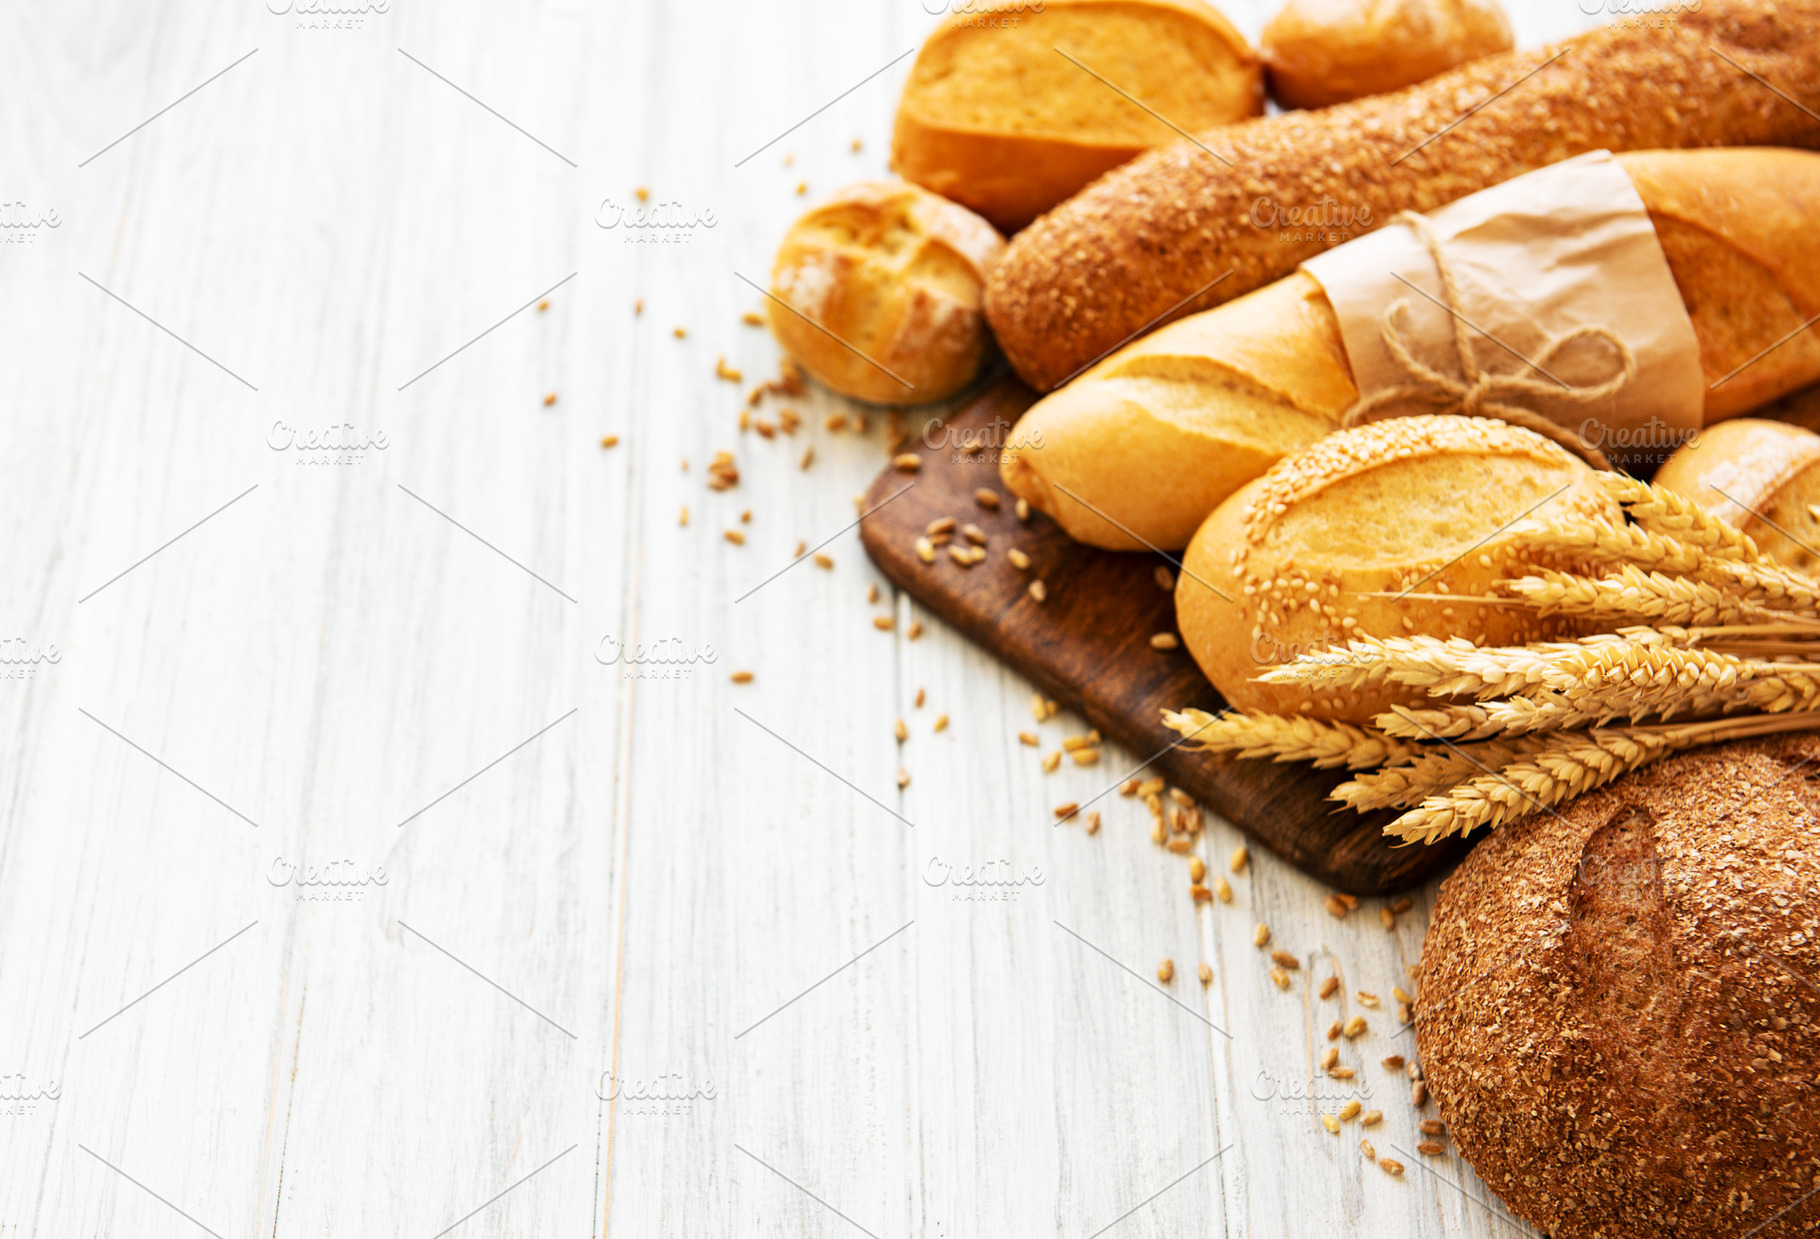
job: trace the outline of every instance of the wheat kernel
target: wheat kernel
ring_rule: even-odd
[[[1203,962],[1198,965],[1197,972],[1199,979],[1204,986],[1210,984],[1213,978],[1213,971],[1208,963]]]
[[[1339,977],[1331,975],[1324,979],[1320,987],[1319,996],[1323,999],[1329,999],[1336,993],[1340,985]]]
[[[1414,1108],[1420,1109],[1424,1107],[1428,1099],[1427,1085],[1422,1081],[1418,1080],[1413,1083],[1411,1089],[1411,1103]]]
[[[1368,1127],[1374,1126],[1382,1121],[1383,1115],[1381,1110],[1373,1110],[1365,1112],[1361,1117],[1361,1125]]]
[[[1362,1108],[1361,1102],[1355,1098],[1347,1102],[1338,1115],[1341,1122],[1346,1122],[1359,1115]]]
[[[1232,890],[1230,884],[1223,875],[1216,879],[1214,890],[1217,898],[1224,903],[1230,903],[1232,898]]]
[[[1030,567],[1031,561],[1028,555],[1020,549],[1014,547],[1007,550],[1007,557],[1010,563],[1019,571],[1025,571]]]
[[[1039,578],[1029,583],[1028,590],[1029,596],[1037,602],[1042,603],[1046,601],[1047,595],[1046,584]]]
[[[1266,924],[1260,923],[1256,926],[1254,933],[1254,946],[1264,947],[1270,940],[1270,929]]]
[[[1422,1141],[1417,1144],[1418,1152],[1426,1156],[1435,1156],[1444,1154],[1446,1150],[1444,1143],[1433,1141]]]
[[[1271,980],[1282,990],[1289,990],[1291,983],[1290,978],[1286,972],[1277,967],[1272,967],[1269,972]]]
[[[1150,636],[1149,643],[1152,648],[1159,651],[1172,651],[1179,648],[1179,639],[1171,632],[1161,632]]]
[[[1336,1019],[1330,1026],[1326,1034],[1326,1039],[1333,1042],[1341,1036],[1343,1025]]]
[[[1015,513],[1018,521],[1027,523],[1030,517],[1030,507],[1026,499],[1020,498],[1016,501],[1015,508]]]
[[[1191,880],[1196,883],[1202,882],[1206,871],[1205,862],[1197,855],[1191,860],[1189,871]]]
[[[994,511],[1000,509],[1001,499],[999,493],[989,488],[978,488],[974,494],[975,502],[982,508]]]
[[[1385,1057],[1380,1064],[1385,1068],[1392,1071],[1399,1071],[1403,1069],[1405,1065],[1405,1058],[1401,1055],[1392,1055]]]
[[[1368,1140],[1362,1139],[1360,1142],[1360,1149],[1366,1161],[1376,1161],[1376,1150]]]
[[[1301,966],[1298,959],[1290,953],[1280,950],[1272,950],[1271,955],[1274,962],[1287,969],[1294,970],[1299,970]]]
[[[1235,874],[1243,872],[1248,862],[1248,848],[1242,844],[1232,852],[1230,859],[1230,869]]]
[[[1058,749],[1043,759],[1042,768],[1047,773],[1053,773],[1059,766],[1063,757],[1063,751]]]
[[[834,562],[832,558],[824,553],[817,553],[812,557],[815,564],[819,567],[825,570],[830,570],[834,567]]]
[[[907,725],[901,718],[895,721],[894,729],[894,733],[897,743],[901,745],[907,741],[908,735]]]
[[[901,472],[916,472],[920,470],[922,461],[920,457],[914,453],[903,453],[894,457],[893,466]]]
[[[1423,1133],[1432,1136],[1440,1136],[1445,1134],[1446,1128],[1442,1121],[1434,1119],[1428,1119],[1421,1122],[1418,1127]]]
[[[1331,1047],[1322,1053],[1320,1061],[1321,1070],[1326,1071],[1330,1070],[1337,1065],[1339,1054],[1338,1047]]]
[[[1174,975],[1173,959],[1165,958],[1158,967],[1157,974],[1160,981],[1165,984],[1171,983]]]
[[[1380,1001],[1377,995],[1364,991],[1358,991],[1355,995],[1361,1004],[1369,1008],[1376,1009],[1380,1007]]]
[[[881,631],[889,631],[895,629],[895,617],[887,615],[875,615],[872,621],[875,628]]]
[[[1338,1135],[1340,1129],[1340,1125],[1338,1121],[1334,1116],[1323,1113],[1320,1117],[1323,1126],[1332,1134]]]
[[[936,719],[933,725],[933,732],[940,733],[947,729],[949,722],[949,716],[946,714],[941,714]]]
[[[1401,1162],[1389,1158],[1383,1158],[1378,1161],[1380,1168],[1390,1175],[1401,1176],[1405,1169]]]
[[[1079,803],[1070,801],[1055,807],[1054,814],[1057,819],[1065,820],[1075,815],[1079,810]]]
[[[1349,1039],[1354,1039],[1368,1030],[1368,1024],[1363,1016],[1355,1015],[1348,1020],[1343,1031],[1345,1036]]]
[[[750,671],[741,670],[732,672],[730,679],[733,683],[740,684],[747,684],[753,682],[755,674]]]
[[[1088,818],[1087,833],[1090,835],[1096,834],[1100,828],[1101,818],[1098,810],[1090,813]]]

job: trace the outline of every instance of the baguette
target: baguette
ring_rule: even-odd
[[[1315,278],[1301,272],[1225,305],[1178,321],[1126,347],[1030,409],[1000,462],[1006,485],[1081,541],[1111,549],[1178,548],[1228,495],[1282,457],[1337,429],[1341,414],[1358,397],[1332,306]],[[1820,310],[1820,235],[1813,218],[1820,195],[1820,153],[1776,149],[1726,149],[1701,151],[1638,152],[1617,156],[1645,203],[1693,325],[1706,381],[1704,420],[1735,417],[1820,378],[1820,331],[1806,331],[1765,353]]]
[[[1026,382],[1045,392],[1159,321],[1221,304],[1279,279],[1337,239],[1324,233],[1290,234],[1252,226],[1252,206],[1260,200],[1305,208],[1328,198],[1380,225],[1402,210],[1426,211],[1550,163],[1595,149],[1627,150],[1741,145],[1820,146],[1820,0],[1722,0],[1679,13],[1664,27],[1640,24],[1600,29],[1557,47],[1486,57],[1395,95],[1369,97],[1319,112],[1293,113],[1205,131],[1200,145],[1184,141],[1151,151],[1106,175],[1015,237],[987,284],[986,311],[1006,356]]]
[[[1411,86],[1473,59],[1509,51],[1514,42],[1508,18],[1496,0],[1292,0],[1265,27],[1260,44],[1271,94],[1284,108],[1318,108]]]
[[[1521,563],[1554,565],[1560,562],[1523,547],[1509,529],[1529,512],[1547,520],[1625,519],[1587,464],[1534,433],[1493,420],[1429,415],[1383,421],[1337,433],[1279,464],[1229,498],[1203,525],[1188,547],[1176,588],[1177,621],[1183,643],[1232,709],[1365,724],[1392,706],[1431,704],[1421,689],[1390,685],[1368,688],[1265,684],[1255,678],[1269,669],[1327,650],[1353,636],[1456,635],[1478,644],[1518,645],[1577,632],[1576,622],[1514,607],[1430,600],[1423,595],[1486,594]]]

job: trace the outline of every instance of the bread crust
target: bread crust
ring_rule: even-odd
[[[1820,1194],[1794,1204],[1820,1184],[1820,1129],[1812,1099],[1820,1052],[1820,943],[1820,791],[1814,784],[1820,737],[1797,736],[1681,753],[1553,812],[1529,816],[1491,833],[1443,885],[1426,938],[1414,1020],[1422,1065],[1457,1148],[1514,1213],[1559,1239],[1687,1239],[1691,1236],[1772,1239],[1810,1232],[1820,1214]]]
[[[972,26],[959,19],[940,28],[926,41],[911,71],[893,123],[892,170],[906,179],[971,208],[1006,233],[1015,232],[1102,174],[1157,144],[1173,140],[1175,133],[1057,54],[1067,50],[1190,130],[1259,116],[1263,109],[1262,64],[1255,50],[1219,11],[1200,0],[1045,0],[1043,4],[991,6],[1015,11]],[[1207,36],[1209,57],[1193,91],[1183,88],[1192,75],[1166,72],[1154,80],[1143,75],[1161,53],[1194,56],[1180,36],[1160,40],[1140,28],[1147,18],[1191,23]],[[1100,128],[1041,124],[1028,116],[1031,89],[1042,90],[1041,116],[1065,107],[1071,98],[1090,108],[1108,110],[1118,122]],[[958,87],[969,108],[979,115],[956,115],[956,100],[936,97]],[[1176,94],[1166,109],[1157,103],[1158,92]],[[1088,29],[1069,33],[1077,15]]]
[[[1678,493],[1749,534],[1766,555],[1808,572],[1820,567],[1820,520],[1812,506],[1820,502],[1820,434],[1787,423],[1754,419],[1734,419],[1704,429],[1698,439],[1678,449],[1655,475],[1655,484]]]
[[[1384,421],[1334,434],[1283,461],[1227,499],[1197,532],[1185,555],[1175,594],[1182,641],[1232,708],[1366,724],[1393,704],[1418,705],[1427,701],[1418,690],[1393,687],[1344,690],[1258,683],[1256,677],[1271,668],[1341,645],[1351,635],[1462,637],[1480,644],[1521,644],[1576,631],[1566,619],[1543,619],[1517,608],[1421,599],[1432,594],[1488,594],[1493,582],[1525,563],[1552,562],[1519,548],[1504,531],[1527,512],[1567,520],[1594,515],[1623,520],[1587,465],[1538,435],[1500,422],[1450,416],[1422,416]]]
[[[1271,95],[1286,108],[1318,108],[1414,85],[1468,61],[1512,49],[1513,35],[1507,16],[1496,0],[1291,0],[1265,28],[1260,43]]]
[[[985,221],[964,208],[905,182],[864,182],[844,188],[803,215],[786,234],[773,264],[769,321],[777,341],[819,381],[837,392],[876,404],[909,405],[941,399],[963,389],[977,373],[991,343],[980,306],[982,284],[1005,242]]]
[[[1370,97],[1316,112],[1286,114],[1208,131],[1200,139],[1230,164],[1185,141],[1151,151],[1104,176],[1017,236],[987,284],[986,310],[1008,359],[1027,382],[1045,392],[1086,362],[1115,348],[1163,317],[1183,317],[1262,287],[1334,242],[1317,233],[1291,236],[1253,226],[1250,206],[1263,197],[1288,206],[1331,198],[1382,225],[1401,209],[1426,211],[1549,163],[1594,149],[1628,150],[1733,145],[1820,145],[1820,122],[1802,108],[1820,111],[1820,0],[1735,0],[1681,13],[1666,26],[1604,28],[1563,45],[1481,59],[1398,94]],[[1715,53],[1772,82],[1803,107],[1780,97]],[[1461,114],[1532,73],[1517,87],[1463,121]]]

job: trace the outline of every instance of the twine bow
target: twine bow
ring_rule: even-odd
[[[1532,409],[1508,402],[1508,398],[1551,398],[1576,405],[1590,405],[1616,394],[1632,382],[1638,369],[1634,353],[1624,340],[1603,325],[1582,325],[1566,333],[1549,337],[1532,367],[1548,379],[1517,373],[1494,373],[1481,369],[1461,309],[1461,298],[1453,267],[1430,220],[1418,213],[1399,212],[1391,222],[1407,224],[1424,244],[1440,273],[1444,302],[1452,320],[1455,348],[1462,378],[1427,365],[1412,354],[1400,321],[1410,306],[1407,297],[1392,304],[1381,318],[1382,339],[1394,360],[1414,381],[1360,397],[1342,416],[1342,425],[1348,428],[1401,414],[1390,412],[1387,407],[1414,399],[1442,405],[1438,412],[1500,419],[1539,434],[1604,471],[1612,467],[1606,457],[1553,420]],[[1613,346],[1620,364],[1619,372],[1598,384],[1577,385],[1553,378],[1548,369],[1562,351],[1580,339],[1600,339]]]

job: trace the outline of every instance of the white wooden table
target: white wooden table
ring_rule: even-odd
[[[1521,1232],[1457,1158],[1420,1158],[1405,1082],[1376,1064],[1414,1045],[1386,1009],[1343,1055],[1385,1121],[1370,1138],[1410,1171],[1391,1179],[1316,1121],[1346,1096],[1316,1068],[1330,1020],[1360,1009],[1311,992],[1326,974],[1385,996],[1419,954],[1430,890],[1389,934],[1372,904],[1337,922],[1314,884],[1264,857],[1239,879],[1231,906],[1191,907],[1181,860],[1152,846],[1142,806],[1113,796],[1100,834],[1050,826],[1052,805],[1098,794],[1134,757],[1045,776],[1014,733],[1032,728],[1028,686],[981,653],[895,596],[859,550],[851,501],[884,461],[882,416],[864,437],[824,429],[845,402],[815,390],[794,437],[737,433],[744,388],[715,378],[717,357],[757,379],[776,373],[769,335],[741,324],[781,231],[809,195],[885,171],[891,108],[935,2],[413,4],[332,19],[233,4],[90,2],[0,12],[0,485],[0,717],[0,1236],[927,1236],[1490,1236]],[[642,185],[694,225],[654,240],[616,222]],[[1251,935],[1259,920],[1306,963],[1288,994],[1272,986]],[[1516,6],[1525,44],[1600,20],[1568,5]],[[737,454],[739,486],[710,492],[703,468],[719,449]],[[835,568],[788,570],[796,543],[828,539]],[[1201,845],[1219,866],[1240,836],[1214,822]],[[1015,885],[938,883],[970,865]],[[1228,6],[1253,38],[1271,5]],[[1062,717],[1041,726],[1048,748],[1081,724]]]

